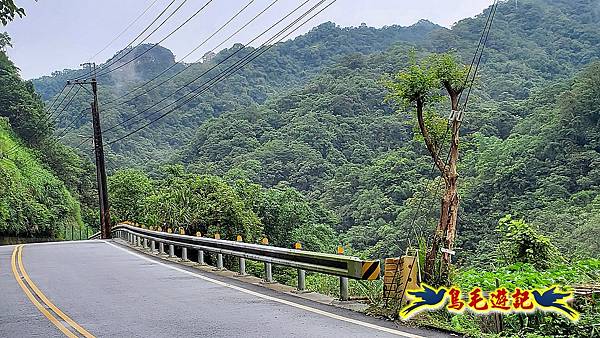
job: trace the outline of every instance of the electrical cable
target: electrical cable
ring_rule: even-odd
[[[173,92],[167,96],[163,97],[162,99],[148,107],[126,119],[117,124],[110,127],[105,130],[105,134],[121,126],[135,118],[139,116],[160,104],[170,97],[179,92],[193,83],[202,77],[218,67],[237,54],[243,50],[243,48],[240,48],[235,51],[222,60],[205,71],[195,78]],[[246,44],[246,46],[250,44],[261,37],[290,16],[303,6],[311,0],[306,0],[298,6],[289,13],[283,17],[260,34]],[[324,0],[319,3],[320,4],[324,2]]]
[[[108,43],[91,57],[88,59],[91,60],[93,59],[105,50],[117,40],[128,30],[147,12],[150,8],[154,6],[158,0],[153,0],[142,12],[119,33]]]
[[[97,77],[106,75],[123,67],[138,59],[159,45],[183,27],[204,10],[208,5],[215,0],[207,0],[209,1],[205,4],[182,23],[158,42],[154,44],[147,49],[141,53],[135,56],[129,60],[114,68],[104,71],[100,70]],[[176,12],[174,11],[170,16],[165,19],[165,22]],[[128,53],[134,50],[135,48],[128,50]],[[184,1],[180,6],[181,6],[186,2]],[[179,7],[176,10],[177,10],[181,7]]]
[[[55,108],[54,107],[52,112],[48,111],[48,114],[44,119],[42,123],[45,124],[50,120],[56,111],[57,111],[68,96],[72,90],[73,88],[71,85],[63,97]],[[65,84],[65,89],[68,85],[69,84]],[[36,130],[39,126],[40,125],[36,125]]]
[[[498,0],[494,0],[493,4],[480,37],[479,42],[464,82],[463,89],[470,82],[468,93],[463,106],[463,112],[465,111],[471,89],[472,89],[477,72],[489,35],[495,15],[497,7],[499,3]],[[420,198],[419,204],[416,210],[411,223],[411,229],[415,231],[414,227],[417,216],[420,212],[424,198]],[[438,149],[437,156],[439,156],[445,140],[447,138],[450,127],[450,122],[448,122],[445,133],[440,146]],[[434,201],[431,202],[433,204],[439,192],[440,186],[438,183],[435,193],[433,195]],[[450,157],[450,149],[449,149],[444,166],[446,167]],[[429,176],[432,176],[436,166],[434,162]],[[401,300],[404,296],[404,292],[406,291],[407,283],[406,283],[403,289]],[[470,75],[475,64],[475,69],[472,79],[470,79]],[[414,264],[412,264],[409,273],[411,275]],[[459,95],[459,103],[462,96],[463,90]],[[393,280],[395,280],[397,271],[395,271]],[[474,63],[477,58],[477,64]],[[410,237],[409,239],[409,247],[410,245]]]
[[[135,41],[139,38],[159,20],[173,4],[177,0],[172,0],[159,14],[150,24],[129,43],[121,51],[125,50],[132,46]],[[117,62],[127,55],[132,50],[130,50],[124,54],[126,55],[122,55],[115,60],[111,60],[103,67],[107,67]],[[88,72],[74,78],[74,80],[80,80],[85,78],[89,76],[95,72],[91,70]],[[163,21],[158,27],[139,43],[141,44],[147,39],[159,28],[169,19],[167,17],[167,20]],[[182,4],[180,6],[188,0],[184,0]],[[175,13],[174,11],[171,15]]]
[[[61,90],[54,98],[50,105],[46,107],[48,113],[51,109],[52,109],[55,103],[57,102],[58,98],[64,91],[67,87],[67,84],[65,84]]]
[[[47,125],[44,127],[37,124],[33,132],[33,137],[37,137],[41,135],[57,122],[58,119],[66,109],[72,102],[75,97],[78,93],[81,88],[77,88],[75,92],[67,102],[65,105],[58,113],[54,118],[52,122],[48,124],[49,117],[43,123]],[[71,86],[64,97],[62,101],[64,101],[71,91],[72,87]],[[9,150],[10,153],[16,149],[16,145]],[[62,102],[57,106],[57,110],[61,106]],[[49,115],[50,116],[53,114]]]
[[[216,79],[213,83],[206,87],[201,91],[188,98],[182,103],[142,126],[117,139],[111,141],[106,144],[108,146],[120,141],[144,129],[173,112],[204,92],[211,88],[225,78],[231,75],[255,59],[263,54],[279,42],[280,42],[286,38],[309,21],[333,4],[337,1],[334,0],[316,13],[307,20],[302,23],[280,39],[274,44],[269,45],[263,49],[256,55],[245,61],[241,65],[237,65],[233,70],[229,69],[222,75],[218,75],[210,80]],[[278,35],[282,34],[315,9],[326,1],[325,0],[321,0],[300,17],[291,24],[284,28]]]
[[[51,125],[55,125],[58,121],[58,118],[63,114],[66,109],[72,102],[77,95],[81,89],[81,88],[82,87],[78,86],[75,92],[59,113],[54,117],[52,122]]]
[[[71,120],[71,121],[61,132],[56,138],[58,140],[62,139],[62,137],[64,137],[74,124],[76,122],[80,122],[83,118],[85,115],[85,113],[91,108],[84,108],[84,109],[80,111],[79,115],[75,118]]]
[[[223,29],[245,10],[255,0],[252,0],[232,17],[208,37],[178,61],[170,66],[154,77],[143,84],[124,94],[114,99],[104,103],[105,106],[113,103],[143,88],[160,77],[187,58]],[[201,58],[194,63],[189,64],[163,81],[127,100],[120,103],[121,104],[125,104],[131,102],[172,79],[185,71],[191,67],[196,63],[200,62],[203,59]],[[209,52],[213,51],[255,20],[275,4],[279,0],[275,0],[243,26],[227,38],[227,39]],[[108,109],[111,109],[110,105]]]

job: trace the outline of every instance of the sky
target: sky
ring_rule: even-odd
[[[22,78],[29,79],[49,74],[56,70],[79,68],[80,63],[92,61],[102,63],[133,41],[134,46],[146,37],[145,43],[157,43],[206,4],[211,2],[177,32],[160,43],[174,52],[178,61],[213,33],[245,6],[249,5],[233,21],[183,61],[190,62],[198,60],[204,53],[213,49],[257,14],[271,4],[274,0],[73,0],[15,0],[16,4],[26,10],[26,16],[14,20],[0,30],[8,32],[12,39],[13,48],[8,49],[9,56],[21,70]],[[299,35],[324,22],[331,21],[341,26],[357,26],[363,23],[375,27],[394,25],[410,26],[423,18],[449,28],[456,22],[464,18],[474,16],[492,4],[492,0],[338,0],[288,37]],[[251,24],[214,51],[233,45],[237,42],[246,44],[274,23],[305,1],[303,0],[277,0],[272,6]],[[138,39],[134,40],[158,15],[172,1],[172,5],[162,17]],[[150,35],[151,31],[181,4],[183,4],[162,27]],[[310,1],[295,14],[300,14],[318,1]],[[264,38],[255,41],[254,45],[264,42]],[[320,9],[332,0],[327,0]]]

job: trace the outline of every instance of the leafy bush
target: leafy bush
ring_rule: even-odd
[[[550,239],[538,233],[537,229],[527,223],[523,220],[514,220],[510,214],[500,219],[497,230],[502,236],[499,247],[499,255],[503,257],[508,264],[521,262],[533,264],[537,269],[544,269],[550,266],[552,260],[557,258],[558,253],[555,247],[550,243]]]

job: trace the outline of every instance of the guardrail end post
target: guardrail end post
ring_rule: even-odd
[[[346,277],[340,277],[340,300],[343,301],[348,301],[349,299],[348,280],[348,278]]]
[[[187,249],[188,248],[184,247],[182,249],[182,261],[188,261],[187,253]]]
[[[272,271],[272,264],[267,262],[264,263],[265,272],[264,281],[267,283],[271,283],[273,282]]]
[[[174,258],[175,256],[174,246],[175,245],[171,244],[169,246],[169,258]]]
[[[301,269],[297,269],[298,277],[297,290],[301,292],[306,290],[305,277],[305,270]]]

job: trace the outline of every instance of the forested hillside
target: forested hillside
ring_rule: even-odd
[[[424,21],[409,27],[390,26],[379,29],[363,26],[355,28],[340,28],[331,23],[320,25],[307,34],[277,45],[232,77],[148,128],[114,145],[108,150],[111,161],[117,166],[133,164],[152,168],[163,162],[172,149],[181,149],[193,135],[196,128],[208,118],[263,103],[269,97],[304,84],[323,69],[352,53],[368,54],[387,50],[392,45],[413,46],[428,51],[454,50],[469,63],[488,13],[486,11],[477,17],[460,21],[449,30]],[[477,99],[489,99],[486,105],[494,107],[495,115],[483,110],[484,119],[496,119],[495,130],[482,130],[505,138],[520,116],[507,112],[514,101],[527,98],[532,89],[547,82],[569,77],[600,54],[595,46],[600,42],[597,5],[592,1],[561,1],[530,0],[521,2],[516,9],[513,3],[507,2],[499,6],[483,67]],[[190,88],[186,88],[154,107],[152,105],[209,69],[243,46],[237,45],[221,51],[210,62],[175,65],[162,77],[166,78],[187,67],[186,71],[147,93],[142,89],[113,103],[112,101],[138,87],[175,61],[173,53],[161,47],[154,48],[134,62],[101,78],[100,99],[104,125],[111,127],[141,112],[139,116],[106,133],[106,141],[114,140],[159,115],[159,110],[188,93]],[[80,145],[83,135],[90,135],[90,116],[79,112],[89,107],[87,94],[82,91],[57,122],[59,127],[64,127],[76,119],[66,138],[68,145]],[[47,100],[60,91],[66,80],[84,74],[85,70],[63,70],[33,81],[37,91]],[[207,73],[203,79],[242,58],[254,49],[247,47],[222,65]],[[142,45],[116,65],[116,67],[148,49],[150,45]],[[482,131],[481,118],[477,115],[467,127]],[[384,70],[390,72],[397,70],[400,65],[388,64]],[[203,81],[199,80],[191,88],[197,88]],[[87,149],[88,142],[80,146]]]
[[[65,226],[81,226],[95,223],[94,177],[89,175],[94,172],[91,164],[55,139],[52,135],[54,128],[46,117],[46,111],[41,100],[35,92],[31,83],[21,80],[17,69],[4,52],[0,52],[0,234],[4,236],[41,237],[55,238],[63,236]]]
[[[374,256],[396,254],[407,243],[397,242],[415,236],[410,228],[415,206],[413,201],[433,186],[429,178],[430,160],[419,141],[413,139],[413,120],[383,104],[384,90],[377,80],[383,65],[394,63],[386,60],[379,64],[377,60],[404,54],[397,49],[386,54],[368,58],[356,56],[324,73],[301,90],[291,93],[255,110],[226,114],[203,125],[183,158],[193,170],[223,175],[233,171],[265,186],[288,184],[323,202],[341,218],[337,229],[348,233],[346,238],[355,248],[372,252]],[[531,112],[518,123],[506,139],[480,132],[470,133],[464,144],[461,170],[464,181],[462,192],[464,210],[460,227],[463,249],[477,251],[479,257],[491,249],[484,240],[493,238],[496,221],[505,213],[515,213],[532,221],[548,231],[553,230],[563,249],[578,247],[582,253],[600,254],[599,246],[594,236],[581,236],[594,228],[593,213],[598,211],[598,172],[597,116],[585,112],[595,110],[597,97],[592,84],[600,74],[598,63],[594,63],[574,79],[549,88],[542,87],[528,99],[520,102],[509,113],[516,115],[523,111]],[[493,120],[481,125],[486,130],[498,129]],[[422,225],[431,224],[436,217],[433,212],[427,221],[421,220]],[[577,109],[571,108],[568,102],[577,102]],[[427,196],[431,204],[438,200]],[[559,210],[564,216],[556,217]]]
[[[117,165],[132,165],[149,168],[155,167],[170,157],[171,151],[183,147],[205,119],[218,116],[223,113],[263,103],[267,98],[277,93],[304,83],[325,66],[333,64],[341,57],[353,52],[368,53],[384,50],[394,43],[413,44],[428,44],[428,34],[440,27],[425,20],[409,27],[392,26],[381,29],[367,27],[341,28],[332,23],[323,24],[304,35],[276,45],[250,64],[225,81],[179,109],[153,126],[107,149],[109,160]],[[176,65],[162,76],[166,78],[187,67],[184,72],[147,93],[142,89],[114,103],[105,104],[135,89],[174,62],[174,54],[162,47],[154,48],[135,61],[108,75],[100,76],[100,107],[103,112],[102,118],[104,126],[113,126],[142,111],[141,115],[128,122],[125,127],[106,132],[105,140],[110,141],[138,127],[158,115],[158,110],[187,94],[220,71],[251,53],[255,48],[237,44],[219,52],[210,62]],[[58,121],[58,127],[65,127],[74,119],[76,128],[70,131],[66,138],[68,144],[74,146],[80,144],[82,135],[91,135],[89,114],[81,115],[79,111],[89,107],[89,98],[82,92]],[[84,70],[63,70],[48,77],[32,80],[36,88],[47,100],[57,94],[68,79],[84,74]],[[205,72],[204,76],[193,85],[164,100],[155,107],[147,108]],[[150,47],[143,44],[114,66],[120,66]],[[215,65],[238,52],[219,67]],[[154,87],[160,80],[145,87]]]
[[[63,183],[51,172],[43,167],[39,160],[32,151],[21,145],[11,130],[5,118],[0,118],[0,232],[3,236],[44,237],[52,238],[60,237],[65,226],[82,225],[79,203],[69,192]]]

